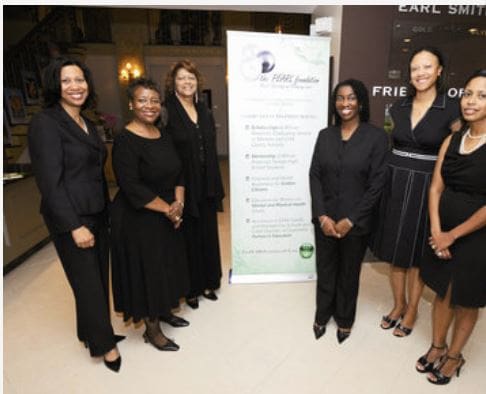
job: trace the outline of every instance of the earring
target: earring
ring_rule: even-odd
[[[129,110],[132,111],[133,109],[133,107],[130,103],[129,105]]]

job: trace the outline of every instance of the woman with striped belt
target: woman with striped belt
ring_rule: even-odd
[[[378,258],[391,264],[390,279],[394,302],[392,310],[382,318],[381,328],[390,329],[396,326],[393,334],[398,337],[408,336],[412,331],[416,318],[418,306],[424,285],[419,276],[419,269],[424,247],[427,246],[426,231],[428,227],[427,204],[427,195],[434,166],[441,143],[450,133],[460,128],[458,100],[447,98],[444,85],[444,62],[442,54],[435,48],[423,47],[413,52],[409,64],[410,95],[394,103],[390,111],[394,125],[392,133],[393,149],[388,161],[388,177],[381,201],[378,227],[373,239],[372,250]]]

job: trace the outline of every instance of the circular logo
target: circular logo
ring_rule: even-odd
[[[258,53],[257,56],[260,60],[261,64],[261,72],[264,73],[268,73],[272,71],[274,69],[275,65],[275,59],[273,55],[270,51],[265,50]]]
[[[304,243],[300,246],[299,251],[299,253],[302,258],[306,259],[311,258],[314,252],[314,247],[312,244],[308,243]]]

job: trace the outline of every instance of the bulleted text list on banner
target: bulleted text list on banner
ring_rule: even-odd
[[[309,185],[309,168],[314,145],[319,131],[327,125],[328,109],[328,91],[330,38],[280,34],[227,31],[230,159],[232,266],[231,283],[250,283],[310,280],[315,278],[315,247],[311,213]]]

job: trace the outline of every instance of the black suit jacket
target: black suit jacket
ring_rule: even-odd
[[[185,212],[195,217],[199,217],[198,203],[204,198],[214,198],[219,210],[222,210],[222,200],[224,196],[224,192],[217,154],[216,143],[216,132],[213,117],[211,113],[204,102],[200,101],[195,104],[198,116],[198,123],[203,139],[205,162],[205,168],[201,165],[200,156],[200,151],[199,131],[189,117],[176,96],[172,94],[166,99],[166,105],[168,116],[166,131],[171,134],[176,149],[183,164],[185,188]]]
[[[36,181],[41,193],[41,212],[51,233],[59,233],[68,232],[87,223],[83,216],[94,215],[103,212],[107,206],[108,196],[107,187],[104,172],[104,164],[106,160],[106,148],[99,137],[93,124],[84,117],[90,134],[84,132],[59,104],[38,113],[32,120],[28,133],[29,149]]]
[[[310,185],[312,204],[313,221],[317,225],[319,216],[326,215],[337,221],[347,217],[355,224],[349,234],[362,235],[370,232],[372,215],[373,211],[382,191],[385,179],[385,158],[390,146],[387,134],[383,130],[366,123],[361,123],[351,138],[344,144],[342,140],[340,127],[332,126],[320,131],[315,147],[310,169]]]

